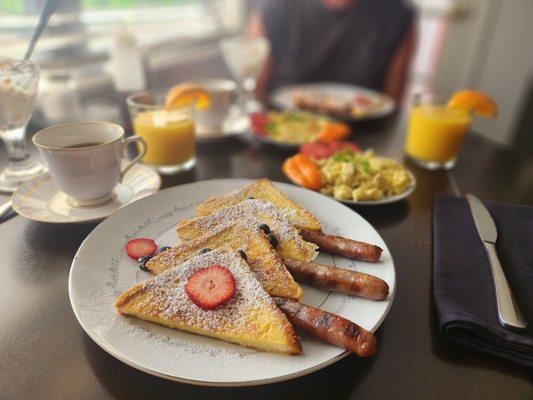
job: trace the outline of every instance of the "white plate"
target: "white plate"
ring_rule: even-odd
[[[158,191],[161,185],[161,178],[153,168],[136,163],[125,175],[122,182],[115,188],[113,200],[94,207],[73,207],[68,200],[68,196],[59,190],[48,172],[23,183],[13,195],[11,200],[13,209],[20,215],[31,220],[50,223],[87,223],[97,221],[107,217],[124,206]]]
[[[216,386],[248,386],[282,381],[304,375],[333,363],[348,354],[343,350],[307,337],[302,337],[303,355],[291,356],[260,352],[214,339],[170,329],[148,322],[120,316],[113,307],[114,300],[126,288],[149,277],[147,273],[141,272],[123,250],[128,239],[140,236],[154,238],[159,246],[176,244],[175,226],[180,219],[193,217],[195,206],[211,196],[239,188],[253,181],[237,179],[226,179],[199,182],[167,189],[123,208],[97,226],[81,245],[72,263],[69,280],[69,292],[72,308],[82,327],[97,344],[112,355],[135,368],[160,377],[193,384]],[[327,255],[320,255],[318,261],[370,273],[385,280],[390,285],[390,295],[386,300],[379,302],[327,292],[303,285],[303,302],[343,316],[372,331],[377,329],[390,309],[395,293],[395,271],[390,252],[377,232],[359,215],[345,206],[321,194],[287,184],[275,183],[278,187],[316,214],[322,222],[325,231],[376,244],[383,248],[382,261],[374,265]]]
[[[320,83],[315,83],[287,86],[276,89],[271,96],[270,100],[275,107],[285,110],[297,108],[293,101],[293,95],[295,91],[305,90],[306,91],[315,91],[319,93],[323,93],[329,96],[351,101],[357,95],[363,95],[371,97],[378,96],[384,98],[383,104],[378,108],[358,117],[345,118],[345,120],[356,121],[380,118],[390,114],[395,110],[396,106],[395,102],[392,98],[381,93],[370,89],[348,84],[322,82]]]
[[[378,200],[370,200],[360,201],[344,200],[334,199],[348,205],[352,205],[356,206],[361,205],[367,206],[368,205],[383,205],[397,202],[405,199],[411,195],[414,191],[417,184],[415,176],[409,171],[408,172],[411,179],[411,183],[404,192],[396,195],[386,197],[382,199]]]

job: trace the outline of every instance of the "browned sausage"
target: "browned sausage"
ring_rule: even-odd
[[[373,334],[354,323],[346,319],[331,313],[287,299],[275,297],[274,299],[279,308],[284,312],[291,323],[296,327],[311,335],[316,337],[324,341],[352,352],[362,357],[366,357],[375,354],[377,347],[377,341]]]
[[[362,242],[360,242],[338,236],[325,234],[319,231],[315,231],[304,229],[300,229],[300,234],[304,240],[318,245],[321,251],[332,253],[358,260],[370,262],[378,262],[383,250],[378,246]]]
[[[289,259],[285,259],[284,262],[289,271],[297,281],[304,282],[317,287],[335,292],[359,296],[373,300],[384,300],[388,295],[389,291],[389,287],[387,283],[381,279],[370,275],[345,269],[333,267],[321,264],[312,263]]]

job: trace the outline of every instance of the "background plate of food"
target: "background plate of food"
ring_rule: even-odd
[[[391,97],[373,90],[353,85],[322,82],[324,83],[313,83],[281,87],[275,90],[271,96],[270,100],[273,105],[281,110],[292,109],[297,109],[324,114],[343,120],[351,121],[381,118],[394,112],[397,104]]]
[[[356,144],[348,142],[338,142],[322,143],[318,142],[301,146],[299,153],[289,158],[283,163],[282,170],[291,181],[303,187],[320,192],[346,204],[353,205],[381,205],[400,201],[408,197],[416,189],[416,180],[413,174],[398,161],[377,155],[371,150],[362,151]]]
[[[300,336],[303,351],[298,355],[288,355],[259,351],[220,340],[172,329],[147,321],[119,314],[113,303],[134,285],[142,284],[154,276],[139,267],[131,257],[129,245],[144,238],[160,251],[176,251],[164,247],[178,244],[176,227],[180,221],[194,217],[196,208],[207,199],[241,189],[254,181],[238,179],[221,179],[194,183],[167,189],[121,209],[96,227],[83,242],[73,260],[69,280],[69,292],[72,308],[83,329],[103,349],[123,362],[140,370],[160,377],[198,385],[219,386],[242,386],[264,384],[290,379],[310,373],[333,363],[349,354],[345,349],[317,340],[308,335]],[[331,292],[304,284],[299,285],[303,291],[302,304],[313,306],[355,322],[368,331],[374,332],[385,318],[393,302],[396,284],[396,273],[392,257],[382,238],[368,222],[354,211],[324,195],[288,184],[274,183],[273,187],[314,214],[320,223],[323,232],[365,242],[372,248],[381,247],[377,262],[365,262],[321,252],[314,262],[370,274],[387,284],[388,290],[384,299],[375,300]],[[156,305],[144,301],[147,310]],[[262,198],[259,190],[255,198],[252,202]],[[148,248],[146,242],[136,250]],[[259,184],[273,185],[263,179]],[[166,272],[173,272],[179,266]],[[164,252],[158,256],[166,257]]]
[[[336,141],[341,140],[349,136],[351,132],[350,128],[347,124],[333,120],[327,116],[296,110],[286,110],[279,112],[275,111],[260,113],[254,113],[250,114],[250,126],[254,137],[263,142],[290,149],[297,149],[300,145],[317,141]]]

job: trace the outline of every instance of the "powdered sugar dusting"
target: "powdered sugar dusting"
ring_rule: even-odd
[[[140,291],[146,290],[146,306],[151,314],[157,314],[174,321],[209,331],[226,330],[241,330],[246,321],[247,312],[252,308],[267,308],[275,309],[271,299],[265,292],[244,261],[230,249],[217,249],[196,257],[183,264],[168,270],[156,277],[140,285]],[[200,269],[217,263],[231,271],[236,283],[236,291],[232,298],[225,304],[214,310],[205,310],[199,307],[189,299],[184,287],[188,279],[192,274]]]
[[[225,245],[231,247],[235,252],[241,250],[247,254],[247,260],[256,277],[269,294],[285,297],[291,294],[295,295],[298,290],[297,285],[277,254],[270,246],[267,239],[256,224],[249,226],[244,226],[240,224],[234,224],[227,227],[219,226],[208,234],[193,240],[185,241],[170,249],[158,255],[148,262],[147,267],[156,273],[172,268],[198,253],[199,249],[217,247],[220,242],[217,238],[222,237]],[[260,250],[256,250],[259,243],[263,243]]]
[[[297,248],[302,249],[305,247],[311,247],[315,246],[302,240],[298,232],[289,220],[285,213],[281,212],[273,203],[261,200],[251,199],[247,199],[234,206],[222,209],[210,215],[192,220],[193,223],[201,227],[202,231],[208,230],[212,231],[216,231],[238,223],[243,225],[256,227],[260,224],[265,223],[270,226],[272,234],[280,241],[292,242]]]

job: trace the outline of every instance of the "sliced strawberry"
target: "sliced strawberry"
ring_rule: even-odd
[[[300,146],[299,152],[304,154],[309,157],[316,159],[322,159],[327,158],[331,156],[335,153],[341,150],[348,148],[352,149],[355,152],[361,152],[361,148],[357,145],[355,143],[338,141],[332,142],[321,142],[307,143]]]
[[[153,255],[156,251],[157,247],[156,243],[152,240],[147,238],[137,238],[131,240],[127,242],[125,248],[126,252],[130,258],[137,260],[142,257],[149,256]]]
[[[252,132],[260,136],[267,136],[268,132],[264,129],[269,122],[269,118],[267,114],[258,112],[254,112],[249,115]]]
[[[191,301],[201,308],[208,310],[213,309],[225,303],[232,298],[235,291],[235,281],[233,276],[227,268],[219,265],[214,265],[200,269],[190,276],[185,286],[185,290]]]

